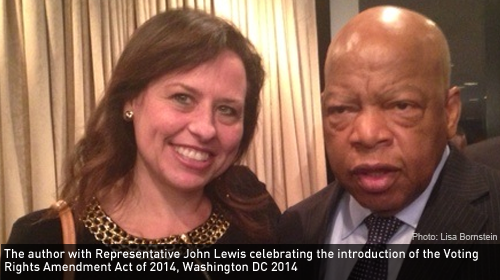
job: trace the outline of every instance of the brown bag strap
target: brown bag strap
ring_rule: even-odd
[[[75,264],[76,258],[69,258],[69,252],[76,252],[76,242],[75,227],[73,215],[71,209],[68,205],[64,200],[60,200],[51,205],[54,210],[58,211],[61,222],[62,235],[65,253],[64,256],[64,263],[68,265]],[[70,270],[63,271],[63,280],[74,280],[74,271]]]

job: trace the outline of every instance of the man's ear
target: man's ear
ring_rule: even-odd
[[[445,108],[447,116],[447,134],[449,140],[456,134],[458,123],[460,118],[461,110],[461,105],[460,92],[459,88],[455,86],[448,90],[446,98]]]

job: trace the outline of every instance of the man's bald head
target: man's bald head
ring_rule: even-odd
[[[336,64],[337,60],[345,58],[350,59],[349,54],[355,54],[361,59],[375,57],[379,59],[393,59],[392,55],[399,54],[412,61],[423,63],[430,62],[435,65],[426,65],[441,74],[438,75],[444,79],[443,84],[448,89],[450,81],[450,57],[448,45],[445,36],[434,22],[421,14],[402,8],[390,6],[380,6],[363,11],[350,20],[336,35],[333,39],[328,50],[327,61],[324,71],[328,74]]]

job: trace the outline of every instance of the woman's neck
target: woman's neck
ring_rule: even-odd
[[[129,192],[125,194],[121,193],[117,188],[108,195],[99,198],[102,207],[108,216],[119,226],[128,233],[135,236],[149,239],[153,239],[176,235],[188,232],[205,222],[209,217],[212,211],[212,204],[202,190],[190,192],[179,191],[178,189],[161,186],[154,184],[141,184],[138,182],[132,184]]]

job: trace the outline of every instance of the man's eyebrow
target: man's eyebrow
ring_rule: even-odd
[[[405,92],[414,92],[419,94],[423,96],[424,92],[420,87],[410,84],[406,84],[406,85],[399,86],[395,88],[392,88],[386,91],[382,92],[382,95],[391,95],[399,93],[404,91]]]
[[[333,99],[345,102],[348,102],[353,101],[358,99],[357,95],[343,92],[336,90],[329,90],[325,89],[323,92],[323,99],[321,100],[329,100]]]

